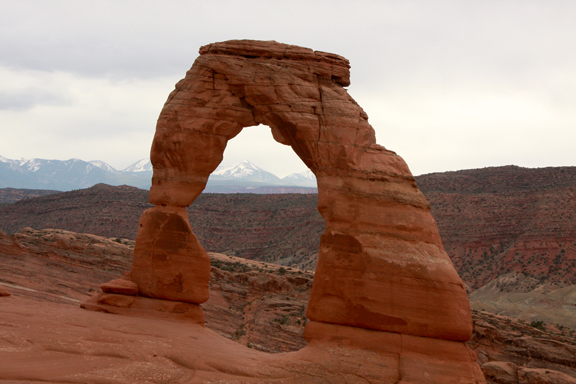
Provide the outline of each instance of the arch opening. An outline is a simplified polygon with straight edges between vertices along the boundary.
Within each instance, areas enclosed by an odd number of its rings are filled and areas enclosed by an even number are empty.
[[[277,176],[281,179],[291,174],[305,172],[309,169],[296,154],[289,145],[281,143],[274,139],[271,128],[263,124],[258,124],[260,125],[243,128],[241,132],[233,138],[228,140],[226,148],[224,152],[223,159],[219,166],[232,166],[246,160],[263,169]]]
[[[222,253],[243,258],[313,270],[316,264],[320,236],[325,227],[325,222],[317,210],[317,185],[315,180],[306,179],[300,174],[294,177],[294,171],[307,169],[290,147],[280,144],[273,139],[269,127],[262,125],[244,129],[236,136],[228,142],[221,165],[210,176],[205,190],[188,209],[191,225],[201,243],[208,251]],[[205,205],[218,220],[207,222],[202,218]],[[287,178],[281,179],[273,174],[264,173],[271,168]],[[266,165],[264,170],[258,167],[263,161]],[[216,196],[211,193],[225,193],[226,195]],[[274,166],[273,161],[280,162]],[[217,204],[219,198],[223,203]]]

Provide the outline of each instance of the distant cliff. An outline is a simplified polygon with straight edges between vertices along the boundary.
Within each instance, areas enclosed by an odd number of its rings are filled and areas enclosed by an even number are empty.
[[[430,174],[417,177],[417,183],[431,204],[433,216],[436,220],[446,249],[462,278],[473,288],[478,288],[501,275],[515,271],[542,281],[572,284],[576,283],[576,167],[555,167],[532,169],[513,166],[506,166],[462,171]]]

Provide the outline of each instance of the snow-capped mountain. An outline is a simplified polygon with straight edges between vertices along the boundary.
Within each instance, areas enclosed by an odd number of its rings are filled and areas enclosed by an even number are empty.
[[[0,161],[0,187],[39,189],[69,190],[89,187],[99,182],[106,182],[112,179],[108,176],[114,174],[109,171],[101,168],[97,165],[78,159],[72,159],[64,161],[60,160],[32,159],[27,159],[13,160],[2,157]]]
[[[281,179],[273,174],[253,164],[247,160],[245,160],[237,164],[230,166],[220,166],[211,174],[210,179],[215,180],[240,180],[260,182],[265,182],[275,184]]]
[[[78,159],[62,160],[28,159],[13,160],[0,156],[0,188],[50,189],[64,191],[75,189],[87,188],[99,183],[104,183],[112,185],[129,185],[145,189],[151,188],[152,166],[149,159],[143,159],[138,161],[121,171],[100,160],[86,161]],[[208,192],[249,192],[258,188],[265,188],[269,191],[278,190],[288,190],[296,188],[316,188],[316,181],[314,175],[309,171],[291,174],[282,179],[246,160],[231,166],[219,166],[210,177],[206,190]],[[282,193],[280,192],[263,192],[267,193]]]
[[[65,191],[90,187],[99,183],[104,183],[112,185],[119,185],[126,184],[144,188],[150,188],[152,172],[130,172],[118,171],[103,161],[95,160],[89,162],[78,159],[61,160],[33,159],[26,159],[14,160],[0,156],[0,188],[10,187],[15,188],[38,189],[49,189]]]
[[[89,163],[107,172],[109,172],[115,174],[119,173],[121,172],[117,170],[108,164],[103,161],[97,160],[91,160],[93,161],[89,161]]]
[[[153,170],[152,164],[150,160],[145,158],[138,161],[132,164],[123,170],[123,172],[148,172]]]
[[[313,173],[308,170],[304,172],[292,174],[281,179],[275,175],[259,167],[247,160],[245,160],[237,164],[229,166],[219,166],[211,175],[208,181],[205,191],[216,193],[244,193],[248,192],[257,193],[314,193],[317,187],[316,179]]]
[[[286,185],[293,185],[309,187],[317,187],[317,181],[315,175],[309,170],[299,173],[293,173],[281,179],[282,183]]]

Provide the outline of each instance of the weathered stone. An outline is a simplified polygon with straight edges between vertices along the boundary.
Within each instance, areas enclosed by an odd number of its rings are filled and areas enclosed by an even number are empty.
[[[100,293],[93,296],[80,305],[83,308],[89,310],[116,314],[143,317],[161,319],[165,319],[183,321],[204,326],[205,318],[202,308],[198,304],[175,301],[163,300],[149,298],[137,296],[118,294]]]
[[[209,288],[210,261],[207,253],[199,243],[190,226],[185,208],[166,207],[158,206],[145,211],[140,220],[134,255],[132,273],[131,277],[138,287],[140,295],[154,298],[194,303],[202,303],[208,300]]]
[[[517,368],[515,364],[508,362],[497,361],[493,362],[490,362],[483,364],[482,369],[484,373],[487,378],[500,384],[518,384],[518,379]]]
[[[319,210],[328,224],[321,242],[318,272],[307,314],[311,320],[415,335],[464,341],[470,338],[472,328],[468,301],[464,287],[443,247],[429,206],[404,161],[394,153],[376,144],[373,128],[368,124],[366,114],[343,88],[349,77],[349,61],[337,56],[272,42],[232,41],[201,47],[201,55],[184,79],[180,81],[161,112],[151,153],[154,171],[150,203],[178,207],[189,205],[203,189],[210,174],[221,162],[226,143],[240,128],[261,123],[271,127],[275,139],[291,146],[317,176],[319,192]],[[310,113],[294,112],[292,106],[309,105]]]
[[[541,368],[537,368],[519,367],[510,362],[496,361],[483,364],[482,370],[491,383],[502,384],[576,384],[576,378],[567,374],[553,370]]]
[[[397,333],[377,331],[311,321],[307,324],[304,336],[309,342],[319,341],[377,352],[397,366],[400,382],[405,383],[447,383],[458,382],[475,384],[483,379],[483,375],[476,361],[476,354],[464,343],[454,341],[426,338]],[[454,381],[455,378],[463,379],[467,378],[471,381]]]
[[[103,292],[108,293],[114,293],[128,295],[133,295],[133,296],[138,294],[138,286],[134,282],[124,279],[116,279],[109,282],[105,283],[100,286]]]
[[[444,249],[428,203],[418,188],[408,167],[401,157],[377,144],[366,114],[343,87],[349,85],[349,62],[340,56],[272,42],[242,40],[211,44],[200,49],[201,55],[170,95],[159,117],[151,154],[154,171],[149,199],[156,207],[145,212],[141,219],[134,258],[133,279],[144,296],[200,303],[207,299],[208,259],[189,227],[184,207],[192,203],[203,190],[210,175],[222,161],[226,144],[245,127],[264,124],[271,128],[275,140],[291,147],[317,177],[319,196],[318,210],[326,221],[326,229],[321,239],[318,265],[307,313],[310,320],[306,332],[309,341],[331,339],[325,334],[340,331],[328,324],[347,326],[346,334],[368,330],[383,331],[382,335],[401,335],[403,345],[410,345],[404,357],[405,382],[424,382],[427,378],[418,376],[418,364],[429,365],[436,382],[446,382],[445,377],[458,378],[470,383],[483,382],[478,366],[463,342],[471,338],[472,330],[470,307],[464,286]],[[453,364],[447,374],[438,369],[441,360]],[[440,360],[436,359],[434,348],[442,349]]]

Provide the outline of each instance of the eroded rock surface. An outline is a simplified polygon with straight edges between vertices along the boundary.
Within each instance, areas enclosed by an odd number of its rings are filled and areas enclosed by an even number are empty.
[[[128,382],[166,382],[158,372],[168,370],[176,375],[185,372],[156,356],[158,343],[163,344],[172,332],[174,318],[158,312],[152,317],[143,312],[137,317],[148,316],[149,320],[132,320],[126,316],[83,312],[75,307],[79,298],[85,299],[104,282],[112,278],[126,280],[119,272],[107,273],[110,264],[122,270],[129,269],[131,262],[130,242],[123,240],[119,243],[106,238],[57,230],[28,231],[15,237],[0,234],[0,288],[7,284],[13,296],[0,298],[0,354],[14,366],[0,365],[0,378],[10,369],[11,378],[30,381],[32,376],[44,382],[63,382],[57,377],[78,374],[78,369],[83,371],[80,382],[102,383],[102,376],[114,376]],[[303,335],[306,309],[313,277],[310,272],[218,254],[210,253],[211,263],[210,299],[202,305],[206,320],[205,327],[227,338],[256,350],[274,353],[296,351],[307,345]],[[514,319],[478,311],[472,315],[475,323],[473,338],[467,343],[476,353],[482,369],[493,383],[506,383],[509,378],[494,368],[503,365],[511,367],[517,380],[520,372],[527,371],[528,377],[551,383],[558,377],[576,377],[576,341],[573,330],[557,329],[545,323],[546,332]],[[200,351],[199,345],[188,345],[186,336],[199,337],[187,329],[178,340],[171,340],[172,356],[186,352],[186,360]],[[66,364],[72,357],[64,350],[78,353],[76,362],[102,359],[96,366]],[[68,249],[50,233],[63,235],[74,240]],[[231,371],[237,361],[233,360],[220,361],[218,367]],[[194,368],[184,368],[189,374],[207,369],[197,364]],[[86,253],[94,244],[100,244],[99,253]],[[346,365],[360,364],[350,354]],[[180,302],[157,300],[175,307]],[[104,361],[108,365],[105,372],[98,368]],[[192,322],[184,314],[178,321]],[[46,366],[46,361],[56,368],[56,372]],[[80,287],[81,291],[73,291],[68,287]],[[78,332],[81,328],[88,332],[83,336]],[[137,375],[137,367],[147,367]],[[352,375],[346,376],[349,383],[353,382]],[[180,330],[189,326],[174,325]],[[250,381],[246,376],[237,380]],[[322,373],[317,367],[314,374]]]
[[[139,230],[134,253],[134,258],[131,278],[137,285],[141,295],[154,298],[187,302],[200,304],[208,300],[209,295],[210,261],[208,254],[200,244],[193,232],[185,209],[180,207],[169,207],[157,206],[146,211],[140,218]]]
[[[209,259],[189,226],[185,210],[202,192],[210,175],[222,161],[226,144],[244,128],[261,124],[269,125],[276,141],[290,146],[317,177],[319,198],[318,208],[327,225],[321,238],[318,265],[306,315],[312,321],[307,324],[305,335],[311,346],[321,344],[359,348],[378,353],[392,371],[382,375],[384,382],[463,382],[476,383],[484,381],[473,352],[464,344],[472,335],[470,307],[463,284],[444,249],[428,204],[402,158],[377,144],[366,114],[343,88],[350,84],[349,62],[341,56],[274,42],[239,40],[207,45],[200,49],[200,56],[169,97],[160,115],[151,152],[154,173],[149,200],[155,207],[146,211],[140,220],[131,278],[138,286],[140,296],[202,304],[208,297]]]
[[[230,41],[201,47],[200,56],[169,97],[160,115],[151,154],[154,170],[150,200],[152,204],[176,207],[188,206],[201,193],[210,174],[221,162],[226,143],[246,127],[262,124],[269,125],[276,140],[291,147],[316,175],[319,189],[319,210],[327,224],[321,243],[317,275],[307,312],[310,320],[420,336],[462,341],[471,338],[471,324],[468,300],[462,283],[443,248],[429,205],[416,186],[414,179],[404,161],[394,153],[376,144],[374,132],[364,112],[343,88],[349,84],[349,62],[340,56],[274,42]]]
[[[104,282],[117,278],[123,271],[127,270],[132,259],[132,248],[134,241],[123,239],[111,239],[89,234],[83,234],[57,229],[46,229],[38,231],[30,228],[25,228],[11,237],[0,230],[0,288],[3,284],[15,297],[25,292],[27,297],[59,303],[79,303],[85,300]]]
[[[92,312],[61,304],[49,304],[12,296],[3,299],[0,308],[0,377],[3,382],[34,383],[189,383],[282,383],[291,384],[314,383],[432,383],[474,383],[474,381],[453,380],[447,375],[456,365],[445,366],[437,356],[437,350],[426,353],[398,355],[351,347],[342,342],[327,342],[315,341],[299,351],[290,353],[270,354],[246,347],[218,335],[207,328],[192,323]],[[445,379],[440,381],[422,380],[423,375],[432,373]],[[444,368],[444,372],[422,369],[424,364]],[[414,371],[414,358],[420,362],[418,371]]]

